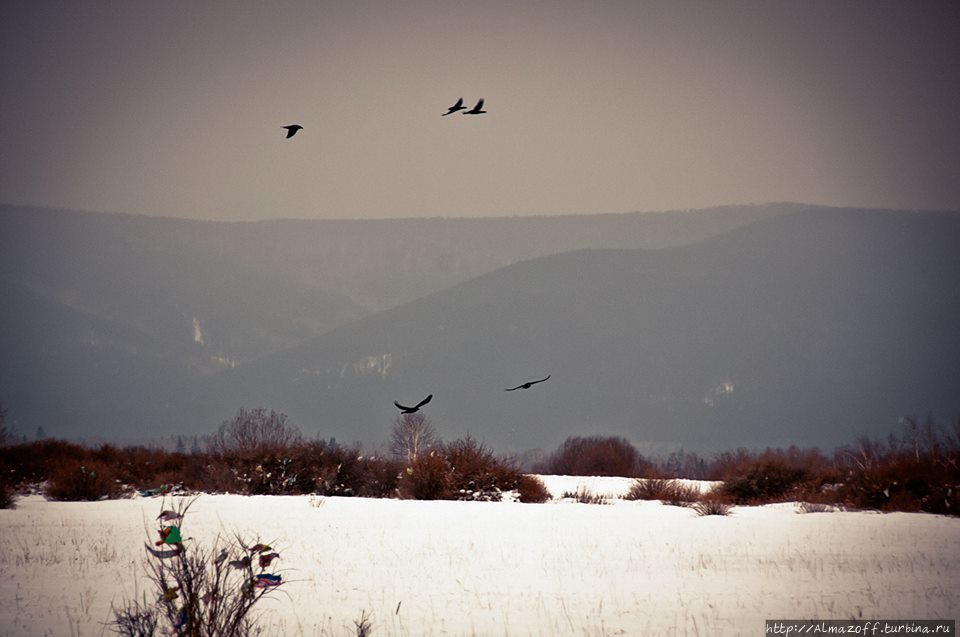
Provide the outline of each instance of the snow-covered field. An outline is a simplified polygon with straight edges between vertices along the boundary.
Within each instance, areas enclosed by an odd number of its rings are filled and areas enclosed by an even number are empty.
[[[960,613],[960,519],[920,514],[852,512],[798,514],[794,504],[734,508],[729,517],[699,517],[691,509],[613,499],[608,506],[557,500],[544,504],[405,501],[306,496],[262,497],[203,495],[192,507],[182,529],[198,543],[237,531],[268,542],[278,550],[285,584],[259,607],[268,636],[351,635],[363,612],[371,619],[375,635],[762,635],[766,618],[956,618]],[[19,499],[14,510],[0,510],[0,635],[109,635],[110,606],[151,588],[144,574],[144,543],[163,502],[159,499],[139,498],[91,503],[48,502],[38,495]],[[548,487],[556,497],[584,486],[615,499],[631,484],[627,479],[545,476]]]

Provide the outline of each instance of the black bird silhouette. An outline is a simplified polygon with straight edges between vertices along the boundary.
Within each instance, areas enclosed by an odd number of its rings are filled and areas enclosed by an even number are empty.
[[[416,413],[421,407],[430,402],[432,398],[432,394],[430,394],[418,404],[412,407],[402,405],[396,401],[394,401],[394,405],[404,414],[409,414]]]
[[[530,389],[533,385],[544,382],[552,376],[548,375],[548,376],[542,379],[538,380],[530,381],[512,388],[505,389],[505,391],[513,391],[521,389],[525,390]]]
[[[484,103],[484,99],[480,98],[476,105],[472,109],[463,111],[463,114],[471,114],[475,115],[487,113],[488,111],[482,110]]]
[[[294,124],[293,125],[289,125],[281,127],[287,130],[286,139],[293,137],[299,130],[303,129],[302,125]]]
[[[449,107],[447,112],[441,115],[446,116],[460,110],[464,110],[465,108],[463,104],[463,99],[461,96],[453,106]]]

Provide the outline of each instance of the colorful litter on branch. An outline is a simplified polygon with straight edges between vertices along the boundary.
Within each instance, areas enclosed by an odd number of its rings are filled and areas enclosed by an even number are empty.
[[[250,626],[248,614],[258,599],[282,585],[282,574],[267,571],[281,555],[267,543],[259,542],[249,545],[236,535],[232,538],[217,537],[211,548],[187,542],[193,539],[185,536],[186,513],[197,497],[186,499],[173,497],[170,503],[165,502],[157,516],[156,539],[152,544],[146,542],[148,573],[158,589],[150,610],[158,625],[165,625],[164,633],[176,635],[214,635],[226,637],[240,637],[243,633],[237,631],[240,626]],[[118,627],[143,616],[143,607],[136,607],[135,612],[127,611],[116,612]],[[142,634],[138,632],[124,632],[120,634]]]

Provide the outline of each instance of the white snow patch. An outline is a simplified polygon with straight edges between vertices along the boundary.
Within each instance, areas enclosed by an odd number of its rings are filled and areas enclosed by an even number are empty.
[[[538,477],[543,481],[552,498],[557,499],[568,493],[575,493],[583,489],[587,490],[592,493],[610,499],[623,499],[637,479],[622,477],[592,476],[540,475]],[[681,479],[676,481],[685,485],[695,486],[702,494],[716,486],[717,482]]]
[[[373,635],[761,635],[766,618],[954,618],[960,611],[956,574],[960,568],[960,519],[921,514],[846,512],[798,515],[793,504],[735,508],[729,517],[699,517],[690,509],[640,501],[617,501],[614,505],[429,502],[330,497],[280,496],[202,495],[183,524],[184,535],[202,543],[235,531],[269,542],[281,553],[282,593],[262,601],[261,619],[269,635],[354,635],[353,623],[365,611],[373,620]],[[162,500],[139,498],[88,503],[50,502],[39,496],[20,497],[14,510],[0,510],[0,571],[0,635],[109,635],[110,605],[152,589],[144,576],[144,541],[151,538]],[[610,495],[629,487],[630,479],[543,476],[552,493],[582,486]]]

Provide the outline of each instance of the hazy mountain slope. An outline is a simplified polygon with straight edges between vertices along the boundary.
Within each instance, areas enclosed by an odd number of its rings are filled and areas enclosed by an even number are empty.
[[[129,326],[112,322],[40,296],[21,286],[0,280],[0,294],[4,308],[0,315],[0,398],[9,409],[10,425],[21,434],[32,436],[39,426],[52,436],[71,429],[104,436],[125,437],[138,434],[157,435],[161,432],[143,427],[143,414],[163,411],[163,399],[184,394],[187,388],[182,368],[183,361],[201,362],[203,356],[200,345],[166,340]]]
[[[42,425],[52,436],[141,436],[156,432],[207,432],[242,405],[283,409],[309,432],[371,442],[386,440],[395,399],[415,401],[432,391],[436,396],[428,412],[446,436],[472,433],[502,448],[550,447],[570,433],[616,433],[641,441],[676,441],[699,448],[808,442],[831,446],[868,431],[889,428],[901,414],[956,416],[958,376],[957,215],[818,209],[792,214],[786,205],[677,213],[538,219],[409,220],[358,222],[213,223],[3,207],[0,211],[0,281],[2,285],[0,393],[13,425],[26,434]],[[582,250],[515,263],[519,259],[574,246],[629,247],[660,246],[659,250]],[[528,392],[504,393],[502,389],[550,372],[554,378]],[[419,300],[370,317],[371,309],[432,292]],[[436,293],[476,271],[490,271],[502,263],[513,264]]]
[[[181,345],[200,344],[204,357],[196,371],[214,371],[234,361],[247,360],[290,345],[367,313],[347,298],[301,281],[297,274],[264,270],[247,263],[243,252],[257,247],[222,238],[230,233],[230,224],[6,207],[0,211],[0,277],[61,304]],[[280,253],[281,247],[263,244],[260,248]]]
[[[959,215],[828,209],[808,211],[760,222],[698,245],[655,251],[609,250],[576,251],[513,265],[418,301],[333,331],[307,344],[207,380],[188,418],[198,423],[216,423],[241,405],[263,405],[285,411],[309,430],[348,439],[385,440],[394,411],[391,400],[414,401],[434,392],[427,412],[447,437],[469,432],[500,448],[551,447],[570,434],[623,434],[636,441],[670,441],[701,449],[793,443],[831,446],[895,427],[899,415],[933,413],[945,419],[960,415],[960,295],[960,219]],[[506,393],[502,389],[548,373],[554,378],[527,392]]]
[[[793,204],[688,212],[523,219],[423,219],[352,221],[274,221],[258,223],[221,223],[5,206],[0,206],[0,277],[68,306],[172,340],[201,343],[206,359],[203,370],[211,371],[282,349],[332,328],[462,282],[473,277],[520,260],[585,247],[660,247],[689,243],[760,218],[796,208]]]
[[[258,223],[221,223],[0,205],[0,282],[5,292],[0,308],[4,344],[0,394],[13,425],[27,432],[42,426],[52,435],[108,435],[134,427],[138,436],[169,425],[164,412],[147,406],[183,402],[183,388],[202,376],[288,348],[335,327],[467,280],[471,277],[526,258],[586,246],[662,246],[688,243],[759,218],[793,210],[795,203],[686,212],[523,219],[419,219],[356,221],[274,221]],[[43,357],[26,344],[44,342]],[[130,418],[118,405],[131,403]]]

